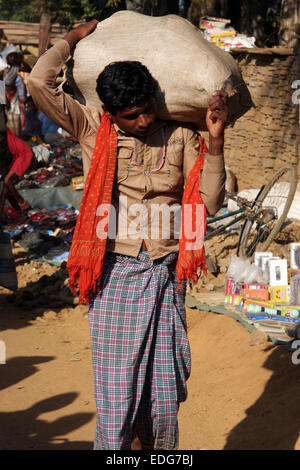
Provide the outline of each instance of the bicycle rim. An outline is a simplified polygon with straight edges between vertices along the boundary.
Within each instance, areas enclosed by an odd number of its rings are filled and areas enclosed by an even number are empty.
[[[238,250],[238,255],[245,258],[251,258],[255,251],[266,251],[269,246],[282,227],[285,221],[292,203],[297,186],[297,173],[294,165],[287,165],[276,172],[271,180],[263,188],[259,193],[253,202],[252,207],[255,213],[254,220],[247,219],[244,224],[239,241]],[[259,224],[259,220],[261,212],[261,208],[273,207],[274,203],[279,207],[277,218],[265,226]]]

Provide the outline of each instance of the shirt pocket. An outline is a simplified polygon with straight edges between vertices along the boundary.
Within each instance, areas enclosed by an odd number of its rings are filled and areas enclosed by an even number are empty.
[[[132,161],[133,149],[128,147],[120,147],[119,149],[118,147],[117,168],[117,182],[120,183],[124,181],[128,178],[131,164]]]
[[[183,150],[181,146],[175,147],[175,146],[168,150],[166,155],[165,170],[165,175],[167,184],[170,189],[178,189],[182,187],[183,183]]]

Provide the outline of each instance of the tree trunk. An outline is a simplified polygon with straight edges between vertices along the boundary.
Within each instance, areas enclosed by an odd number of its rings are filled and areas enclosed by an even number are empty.
[[[296,50],[298,47],[299,40],[298,36],[296,32],[296,24],[300,24],[300,0],[282,0],[282,3],[280,17],[280,32],[279,36],[280,44],[285,46],[290,47]]]
[[[243,0],[241,8],[241,13],[240,32],[249,36],[254,36],[256,40],[256,45],[262,46],[267,37],[266,30],[266,17],[268,6],[268,0],[261,0],[258,2],[250,0]]]
[[[48,49],[50,37],[51,25],[51,19],[50,14],[43,12],[41,16],[39,30],[39,56],[40,56]]]

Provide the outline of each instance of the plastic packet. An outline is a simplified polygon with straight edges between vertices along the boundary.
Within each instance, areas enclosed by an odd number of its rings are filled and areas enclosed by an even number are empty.
[[[268,277],[266,273],[260,268],[262,267],[257,266],[248,259],[241,258],[235,255],[233,255],[230,262],[227,273],[227,278],[232,279],[237,282],[243,282],[247,284],[255,284],[253,283],[262,284],[266,284],[268,281]]]
[[[241,258],[235,255],[233,255],[230,262],[227,273],[227,277],[228,279],[232,279],[237,282],[243,282],[244,280],[245,275],[250,267],[251,263],[250,264],[250,260]]]
[[[267,272],[263,271],[261,267],[254,265],[256,264],[251,264],[246,274],[244,282],[247,284],[267,284],[268,282],[268,276]]]

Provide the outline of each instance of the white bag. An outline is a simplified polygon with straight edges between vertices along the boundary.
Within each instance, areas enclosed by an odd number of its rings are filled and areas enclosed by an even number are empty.
[[[67,74],[68,81],[75,92],[75,98],[89,106],[94,106],[101,111],[101,105],[96,90],[96,81],[99,74],[110,62],[126,60],[137,60],[146,65],[160,86],[157,94],[158,118],[190,122],[194,122],[199,129],[205,129],[205,115],[212,92],[221,89],[227,91],[230,97],[230,107],[231,121],[245,113],[252,104],[249,92],[243,80],[237,64],[231,55],[204,39],[200,30],[186,20],[176,15],[169,15],[161,17],[153,17],[130,11],[120,11],[98,24],[96,30],[77,44]]]

